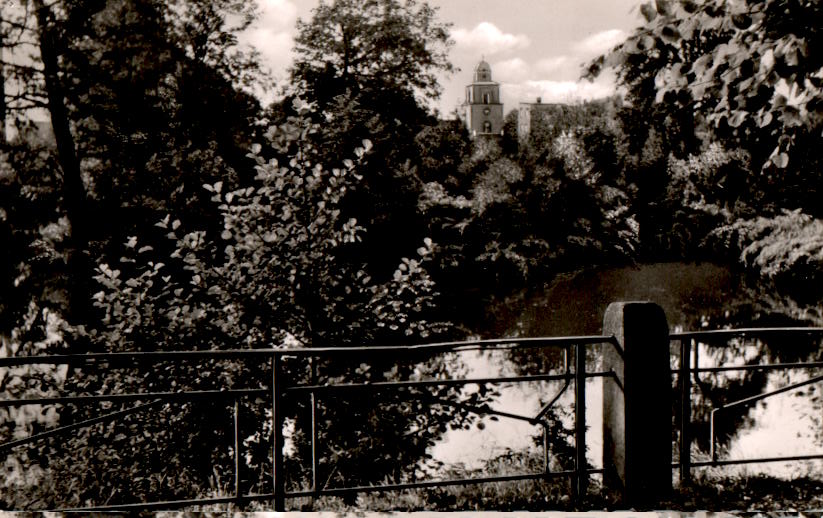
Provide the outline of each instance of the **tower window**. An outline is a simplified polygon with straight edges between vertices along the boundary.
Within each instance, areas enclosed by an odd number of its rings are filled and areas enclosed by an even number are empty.
[[[483,96],[483,103],[485,104],[489,104],[490,100],[490,96],[489,93],[484,93]]]
[[[492,127],[490,122],[489,121],[485,121],[483,125],[483,129],[484,133],[491,133],[492,131]]]

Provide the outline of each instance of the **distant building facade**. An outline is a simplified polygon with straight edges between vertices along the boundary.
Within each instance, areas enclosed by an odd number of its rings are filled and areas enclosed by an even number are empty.
[[[541,98],[537,97],[536,102],[532,103],[524,102],[519,103],[517,126],[518,139],[521,143],[528,139],[534,121],[560,113],[565,105],[556,103],[543,103]]]
[[[482,59],[475,69],[472,83],[466,87],[466,97],[463,106],[463,120],[472,138],[479,136],[498,136],[502,134],[503,128],[503,105],[500,98],[500,84],[492,80],[491,66]]]

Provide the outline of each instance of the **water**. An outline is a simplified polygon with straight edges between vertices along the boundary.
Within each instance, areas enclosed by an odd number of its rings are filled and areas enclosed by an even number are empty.
[[[560,336],[600,334],[603,314],[609,302],[623,300],[649,300],[663,307],[672,331],[719,327],[727,322],[736,327],[753,324],[749,321],[735,322],[737,313],[747,318],[757,313],[752,308],[751,293],[727,268],[709,263],[660,263],[633,267],[593,269],[565,277],[535,294],[510,301],[497,311],[497,325],[479,332],[483,337],[506,336]],[[723,423],[729,439],[722,447],[722,458],[736,459],[821,453],[823,449],[820,439],[820,409],[811,399],[790,392],[763,401]],[[495,422],[485,418],[483,430],[451,431],[431,450],[435,458],[447,463],[460,463],[471,468],[481,468],[484,462],[508,450],[540,452],[542,428],[505,418]],[[509,385],[503,388],[494,408],[521,415],[534,416],[544,402],[560,388],[561,383]],[[587,458],[594,467],[602,467],[602,400],[601,379],[587,381]],[[739,343],[725,349],[700,347],[700,366],[737,364],[758,357],[764,363],[777,361],[765,343]],[[737,382],[753,394],[775,389],[809,375],[803,372],[773,372],[761,379],[744,378],[734,373],[706,378],[718,386],[729,386]],[[725,473],[766,474],[786,478],[806,473],[821,472],[823,462],[755,464],[725,468]],[[464,358],[472,378],[516,373],[523,365],[523,356],[513,362],[474,353]],[[702,403],[702,396],[695,388],[697,405],[695,433],[701,437],[693,447],[693,460],[706,460],[708,430],[705,424],[709,408]],[[571,387],[555,405],[569,409],[574,404]],[[562,421],[567,428],[573,428],[573,422],[568,416]],[[816,394],[823,388],[819,383]]]

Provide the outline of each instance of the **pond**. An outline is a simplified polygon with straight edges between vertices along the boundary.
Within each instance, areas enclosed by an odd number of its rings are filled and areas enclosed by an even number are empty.
[[[491,308],[493,324],[477,331],[480,337],[597,335],[601,333],[602,317],[609,302],[625,300],[647,300],[659,304],[665,311],[671,331],[771,325],[809,325],[764,310],[757,296],[727,267],[709,263],[656,263],[626,267],[589,269],[564,276],[535,293],[510,299]],[[762,401],[719,426],[725,438],[720,457],[729,459],[814,454],[822,452],[820,394],[822,382],[800,391],[793,391]],[[483,420],[483,430],[453,431],[431,450],[435,458],[446,463],[461,463],[468,468],[480,468],[485,461],[508,451],[539,450],[542,429],[526,423],[502,418],[498,421]],[[741,363],[745,360],[766,362],[801,361],[820,356],[820,341],[792,348],[797,352],[788,359],[785,344],[757,342],[734,342],[723,348],[699,345],[700,366]],[[704,377],[716,401],[728,401],[774,389],[807,378],[811,373],[796,371],[744,376],[734,373]],[[556,368],[557,361],[540,357],[539,353],[530,352],[529,356],[474,353],[463,355],[472,377],[519,373],[536,373],[547,366]],[[556,382],[503,387],[494,407],[512,413],[533,416],[563,384]],[[602,465],[601,379],[587,381],[587,457],[596,468]],[[711,405],[708,397],[695,387],[693,405],[695,442],[692,446],[693,460],[708,460],[707,420]],[[768,474],[781,477],[820,471],[823,466],[819,461],[810,461],[800,465],[783,463],[755,464],[726,468],[725,473]],[[556,404],[569,410],[573,403],[573,391],[569,389]],[[573,424],[569,413],[560,412],[564,425],[570,429]]]

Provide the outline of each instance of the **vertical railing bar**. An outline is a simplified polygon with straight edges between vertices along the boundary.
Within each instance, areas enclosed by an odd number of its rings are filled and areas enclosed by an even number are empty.
[[[542,422],[543,435],[544,473],[547,474],[550,472],[550,461],[549,438],[549,432],[547,424],[544,422]]]
[[[319,461],[317,453],[317,406],[316,393],[312,390],[310,394],[311,414],[311,445],[312,467],[312,491],[315,492],[319,491],[318,483],[319,465]],[[311,381],[312,385],[316,385],[317,381],[317,374],[316,365],[313,357],[309,359],[311,371]]]
[[[578,502],[582,503],[585,498],[587,491],[587,477],[586,444],[585,438],[586,428],[585,405],[585,396],[586,368],[585,364],[586,356],[586,349],[584,344],[575,344],[575,436],[576,458],[576,477],[575,492]]]
[[[691,439],[689,433],[691,414],[691,380],[690,375],[691,339],[681,339],[680,344],[680,370],[679,374],[681,398],[680,419],[680,481],[682,487],[691,484],[691,468],[690,447]]]
[[[240,457],[239,422],[239,401],[237,397],[234,400],[233,416],[234,434],[234,495],[237,499],[241,496],[240,491]]]
[[[715,418],[718,408],[713,408],[710,414],[710,455],[712,463],[717,462],[716,440],[715,431]]]
[[[272,475],[274,502],[274,512],[285,512],[285,488],[283,458],[283,437],[282,433],[283,417],[282,397],[283,391],[282,383],[281,360],[279,353],[273,352],[271,361],[272,375],[272,452],[273,459],[272,468]]]

